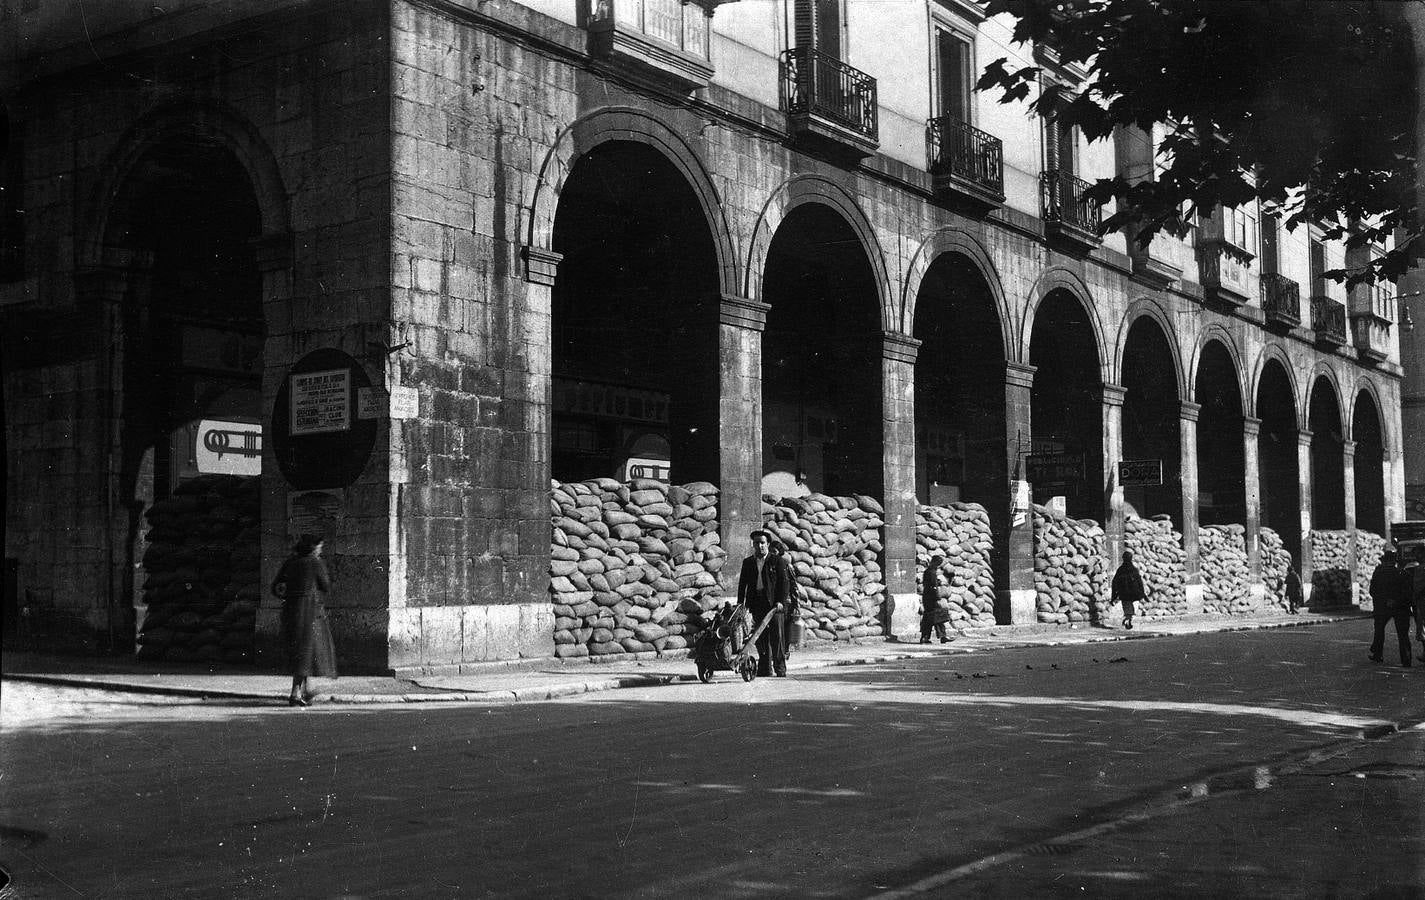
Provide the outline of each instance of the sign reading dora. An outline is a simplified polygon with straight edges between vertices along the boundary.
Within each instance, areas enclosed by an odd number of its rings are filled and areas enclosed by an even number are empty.
[[[1147,459],[1143,460],[1123,460],[1119,462],[1119,484],[1123,486],[1155,486],[1163,484],[1161,459]]]
[[[295,373],[290,376],[290,432],[292,436],[347,431],[350,427],[351,402],[350,369],[333,369],[299,374]]]

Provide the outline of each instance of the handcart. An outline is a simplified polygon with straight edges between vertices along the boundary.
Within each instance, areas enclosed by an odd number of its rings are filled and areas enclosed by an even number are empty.
[[[740,674],[745,683],[756,679],[759,661],[755,642],[769,625],[775,610],[769,611],[753,629],[749,624],[750,617],[745,603],[733,604],[730,600],[714,613],[711,620],[695,640],[693,657],[699,680],[704,683],[711,682],[714,671],[732,671]]]

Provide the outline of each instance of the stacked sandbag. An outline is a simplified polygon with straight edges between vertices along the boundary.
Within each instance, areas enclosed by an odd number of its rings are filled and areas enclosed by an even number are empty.
[[[718,533],[718,488],[706,482],[670,486],[652,479],[634,479],[624,484],[608,477],[588,481],[552,484],[550,502],[552,532],[550,593],[555,617],[555,655],[562,658],[682,650],[691,644],[702,612],[714,606],[720,593],[717,576],[726,559]]]
[[[1350,562],[1350,532],[1339,530],[1314,530],[1309,534],[1312,568],[1312,589],[1310,601],[1312,607],[1330,607],[1350,604],[1352,599],[1351,583],[1352,577]]]
[[[836,497],[814,493],[801,497],[763,497],[762,512],[764,527],[784,545],[791,566],[804,594],[801,619],[807,638],[842,640],[883,634],[882,613],[885,586],[881,567],[883,511],[879,502],[867,496]]]
[[[1174,530],[1170,516],[1160,515],[1145,519],[1132,514],[1125,517],[1124,549],[1133,554],[1135,566],[1143,578],[1146,598],[1136,611],[1140,617],[1151,618],[1183,615],[1187,612],[1185,554],[1180,533]]]
[[[1104,574],[1104,531],[1096,521],[1071,519],[1036,503],[1033,508],[1034,575],[1037,598],[1037,617],[1039,622],[1061,624],[1095,621],[1106,616],[1108,599],[1108,577]]]
[[[951,615],[950,627],[961,629],[974,626],[995,624],[994,609],[995,590],[991,561],[993,539],[988,514],[981,505],[957,502],[946,506],[918,506],[915,517],[916,533],[916,589],[919,596],[925,568],[933,556],[943,556],[945,578],[939,589],[940,597],[948,602]]]
[[[1264,587],[1265,603],[1268,610],[1274,611],[1278,609],[1286,610],[1291,607],[1287,596],[1286,581],[1287,573],[1292,563],[1291,555],[1284,547],[1282,539],[1273,529],[1264,526],[1259,529],[1259,538],[1261,574]]]
[[[1371,578],[1387,547],[1385,538],[1367,531],[1356,531],[1357,562],[1355,576],[1358,587],[1358,602],[1364,609],[1374,609],[1374,603],[1369,588]]]
[[[1203,525],[1199,530],[1200,563],[1203,591],[1204,613],[1225,615],[1248,615],[1254,612],[1250,590],[1251,579],[1245,542],[1245,527],[1239,524]]]
[[[253,660],[254,625],[261,594],[260,480],[256,477],[205,475],[182,482],[171,497],[155,502],[145,514],[150,526],[145,536],[147,547],[143,556],[145,614],[138,640],[140,658],[191,661],[246,663]]]

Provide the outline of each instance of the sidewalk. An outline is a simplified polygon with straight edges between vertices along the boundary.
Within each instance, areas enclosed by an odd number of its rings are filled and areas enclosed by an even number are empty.
[[[695,668],[684,650],[663,657],[638,654],[606,661],[544,659],[469,664],[315,681],[314,705],[427,702],[508,703],[539,701],[597,691],[695,681]],[[1369,616],[1354,609],[1324,613],[1307,612],[1244,618],[1200,616],[1140,622],[1135,629],[1033,625],[971,628],[950,643],[923,645],[878,638],[849,643],[817,642],[793,653],[787,666],[791,672],[1017,648],[1147,639],[1165,636],[1315,625]],[[99,690],[192,698],[284,702],[291,683],[286,675],[233,666],[143,662],[127,657],[64,656],[6,650],[0,670],[2,680],[75,686]],[[717,672],[714,680],[737,679],[732,672]]]

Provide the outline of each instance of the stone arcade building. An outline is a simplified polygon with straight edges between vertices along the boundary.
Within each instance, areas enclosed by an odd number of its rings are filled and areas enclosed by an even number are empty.
[[[986,61],[1031,53],[1009,43],[1010,27],[961,0],[400,0],[181,2],[90,5],[10,3],[1,14],[5,150],[0,302],[4,363],[7,603],[24,607],[31,638],[53,646],[75,642],[183,659],[250,660],[276,629],[276,606],[263,589],[297,531],[325,533],[334,580],[333,625],[345,665],[384,668],[501,658],[679,649],[747,549],[748,529],[771,521],[813,595],[814,633],[837,639],[906,629],[928,550],[950,551],[958,622],[1073,622],[1104,615],[1103,576],[1124,545],[1153,560],[1159,614],[1250,614],[1276,604],[1289,551],[1323,603],[1361,600],[1349,571],[1371,564],[1403,501],[1398,354],[1389,288],[1346,290],[1320,273],[1351,261],[1308,231],[1286,232],[1258,209],[1216,210],[1186,239],[1159,238],[1145,252],[1094,231],[1100,211],[1079,198],[1088,181],[1117,171],[1152,178],[1153,135],[1127,133],[1099,145],[969,90]],[[1038,50],[1046,80],[1081,78]],[[1229,243],[1255,255],[1246,266],[1223,251]]]

